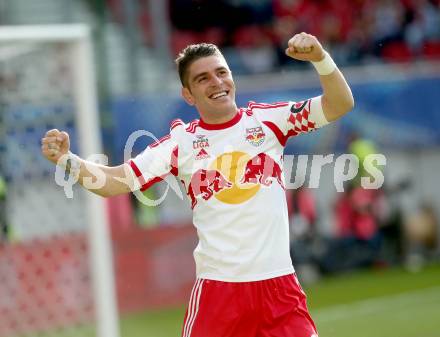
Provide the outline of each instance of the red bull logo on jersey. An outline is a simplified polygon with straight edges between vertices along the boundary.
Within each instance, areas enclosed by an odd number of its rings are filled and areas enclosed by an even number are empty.
[[[266,136],[262,128],[263,127],[256,127],[252,128],[246,128],[246,141],[250,144],[256,147],[261,145],[264,141]]]
[[[200,197],[205,200],[209,200],[213,195],[221,191],[232,187],[233,183],[224,177],[220,171],[215,170],[211,170],[199,169],[192,175],[188,190],[188,194],[191,200],[191,207],[194,208],[197,203],[197,199]]]
[[[191,200],[191,205],[193,209],[201,199],[207,201],[213,197],[222,202],[229,204],[240,204],[254,197],[261,187],[270,186],[275,182],[284,188],[282,176],[282,168],[275,160],[265,153],[261,153],[253,157],[246,153],[235,151],[229,153],[225,153],[217,157],[211,164],[208,169],[198,169],[192,176],[189,184],[187,193]]]
[[[264,153],[260,153],[254,157],[247,162],[245,167],[245,171],[243,176],[240,182],[243,184],[248,183],[258,184],[258,183],[266,186],[270,186],[275,179],[283,188],[284,186],[282,179],[282,170],[279,164],[273,159],[268,155]]]

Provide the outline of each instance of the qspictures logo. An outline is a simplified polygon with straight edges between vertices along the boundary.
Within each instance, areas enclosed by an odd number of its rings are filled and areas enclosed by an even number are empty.
[[[201,156],[208,161],[204,167],[200,168],[200,161],[194,160],[194,167],[185,187],[185,191],[194,209],[200,199],[208,200],[213,197],[224,203],[231,204],[240,204],[252,198],[262,188],[271,188],[274,183],[285,189],[297,189],[303,186],[313,189],[320,187],[322,169],[327,166],[333,169],[333,183],[337,192],[344,192],[346,183],[356,178],[363,189],[379,189],[384,183],[383,168],[386,164],[386,157],[382,154],[376,153],[367,155],[361,163],[358,157],[352,154],[342,154],[337,156],[333,154],[321,155],[285,155],[281,158],[276,159],[263,152],[253,155],[244,152],[225,149],[224,153],[213,158],[208,154],[209,146],[209,141],[204,135],[200,135],[193,143],[194,150],[205,151]],[[170,174],[163,178],[167,186],[162,196],[156,200],[149,199],[139,190],[140,186],[136,179],[133,186],[133,173],[126,164],[124,176],[115,178],[129,187],[141,203],[150,206],[157,206],[164,200],[170,188],[183,200],[183,195],[176,177]],[[92,177],[84,178],[82,183],[88,190],[101,189],[105,184],[107,175],[95,164],[108,165],[108,159],[104,154],[89,156],[85,165]],[[75,168],[74,159],[66,155],[61,157],[56,167],[55,180],[58,185],[64,188],[65,196],[73,199],[73,186],[79,181],[74,169],[67,176],[64,167],[71,160],[70,167]],[[138,130],[130,135],[124,149],[124,158],[127,163],[132,157],[132,150],[136,141],[141,137],[147,136],[158,142],[157,138],[150,132],[143,130]],[[256,130],[251,130],[254,141],[265,137]],[[167,158],[163,158],[163,162],[167,162]]]

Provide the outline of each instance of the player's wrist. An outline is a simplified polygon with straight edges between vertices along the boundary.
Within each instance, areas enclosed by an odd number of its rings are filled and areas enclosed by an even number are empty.
[[[331,57],[328,53],[324,51],[324,56],[322,60],[314,62],[314,61],[311,62],[320,76],[324,75],[328,75],[332,73],[337,67],[337,66]]]
[[[81,161],[80,157],[69,151],[61,158],[60,159],[58,164],[62,166],[65,170],[68,175],[75,176],[75,177],[79,175],[81,166]]]

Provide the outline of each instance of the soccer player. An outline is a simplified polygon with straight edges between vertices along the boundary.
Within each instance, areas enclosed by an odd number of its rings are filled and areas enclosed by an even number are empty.
[[[271,104],[250,102],[247,107],[237,108],[235,100],[235,84],[228,64],[217,47],[211,44],[190,45],[181,52],[176,61],[182,86],[181,94],[187,103],[196,107],[201,118],[185,125],[181,120],[172,121],[169,135],[150,145],[139,156],[117,167],[102,166],[88,162],[69,152],[69,138],[67,133],[50,129],[42,140],[42,153],[55,164],[66,153],[71,159],[68,172],[78,175],[80,183],[84,185],[84,178],[93,176],[88,168],[99,169],[106,174],[104,187],[90,191],[102,196],[111,196],[146,188],[169,175],[174,175],[183,183],[193,211],[193,220],[200,241],[194,252],[197,277],[191,294],[182,332],[182,337],[317,337],[316,328],[308,312],[305,295],[296,277],[289,253],[289,232],[283,173],[283,151],[288,138],[320,128],[352,110],[354,102],[349,86],[328,53],[323,48],[315,36],[300,32],[289,40],[286,54],[294,59],[311,62],[319,73],[323,94],[300,102],[280,102]]]

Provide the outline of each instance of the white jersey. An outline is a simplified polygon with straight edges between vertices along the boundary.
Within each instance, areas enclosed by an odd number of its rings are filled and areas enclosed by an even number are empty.
[[[263,280],[288,274],[294,271],[289,252],[289,240],[288,217],[283,174],[283,151],[289,137],[314,130],[326,124],[320,96],[301,102],[282,102],[271,104],[250,102],[247,108],[240,108],[233,119],[223,124],[208,124],[200,119],[185,125],[181,120],[172,121],[170,134],[152,144],[143,152],[129,162],[143,190],[170,174],[176,176],[183,184],[193,210],[193,222],[197,230],[199,242],[194,252],[197,277],[221,281],[238,282]]]

